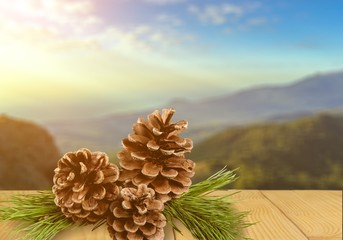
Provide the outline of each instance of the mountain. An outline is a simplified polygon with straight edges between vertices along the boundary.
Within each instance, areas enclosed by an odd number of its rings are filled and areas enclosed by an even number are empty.
[[[226,109],[222,114],[228,117],[233,121],[236,119],[239,121],[250,121],[257,118],[264,119],[276,115],[306,111],[321,111],[325,109],[339,108],[343,107],[343,97],[342,93],[343,87],[343,72],[338,73],[322,74],[318,74],[307,78],[289,85],[281,86],[270,86],[255,88],[239,92],[233,95],[215,99],[202,103],[202,105],[210,109],[214,112],[217,112],[216,108]]]
[[[56,166],[57,161],[60,157],[60,154],[50,134],[43,128],[33,123],[21,120],[11,118],[6,116],[0,115],[0,189],[14,189],[18,190],[27,189],[49,189],[52,185],[52,181],[53,171]]]
[[[292,116],[312,114],[326,110],[338,109],[343,108],[343,72],[337,72],[335,73],[319,74],[308,77],[289,85],[271,86],[262,86],[241,91],[225,96],[193,102],[182,99],[178,99],[170,104],[160,107],[175,107],[176,111],[175,119],[188,119],[190,126],[186,136],[193,138],[196,143],[217,132],[227,127],[277,119],[281,116]],[[72,122],[68,120],[62,121],[46,122],[45,125],[56,137],[59,145],[63,151],[72,150],[85,146],[105,151],[114,151],[119,148],[121,139],[129,133],[132,125],[138,117],[146,115],[154,109],[149,109],[145,111],[123,114],[115,114],[110,116],[99,118],[93,118]]]
[[[195,146],[189,157],[197,163],[196,176],[196,181],[203,179],[211,174],[227,165],[232,169],[238,168],[239,178],[235,184],[234,188],[269,189],[343,189],[343,117],[322,114],[317,116],[304,118],[285,123],[263,124],[257,124],[249,126],[226,129]]]

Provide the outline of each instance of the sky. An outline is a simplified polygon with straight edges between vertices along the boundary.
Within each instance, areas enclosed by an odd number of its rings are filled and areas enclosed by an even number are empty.
[[[0,2],[0,112],[8,115],[40,121],[55,119],[69,119],[94,117],[114,113],[160,106],[174,99],[186,99],[195,101],[199,99],[215,97],[258,85],[275,84],[288,84],[312,74],[342,70],[343,56],[343,2],[339,0],[294,0],[282,1],[262,0],[258,1],[248,0],[231,1],[207,0],[13,0]]]

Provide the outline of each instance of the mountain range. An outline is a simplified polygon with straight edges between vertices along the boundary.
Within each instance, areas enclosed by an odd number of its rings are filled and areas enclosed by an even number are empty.
[[[287,85],[261,86],[240,91],[223,96],[199,101],[192,101],[182,100],[174,101],[161,107],[172,107],[177,110],[173,121],[184,119],[189,120],[189,128],[186,132],[187,136],[192,138],[196,144],[200,142],[207,137],[228,127],[266,121],[278,121],[284,118],[295,118],[298,116],[311,115],[318,112],[339,110],[343,108],[343,72],[333,72],[335,73],[316,74],[299,80]],[[57,143],[63,151],[74,150],[81,147],[86,147],[97,150],[108,151],[114,151],[120,148],[121,139],[131,132],[131,127],[138,117],[144,117],[155,109],[146,109],[148,110],[121,114],[114,114],[103,117],[91,118],[77,121],[63,120],[45,122],[44,124],[56,138]]]

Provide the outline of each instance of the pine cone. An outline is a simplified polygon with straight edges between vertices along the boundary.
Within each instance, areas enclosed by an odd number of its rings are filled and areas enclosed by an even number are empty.
[[[92,152],[89,150],[84,148],[74,152],[66,153],[58,162],[58,166],[55,170],[55,174],[53,180],[54,184],[52,189],[55,196],[55,204],[60,207],[65,216],[69,218],[71,217],[75,222],[87,222],[92,223],[100,220],[108,210],[110,202],[114,200],[118,197],[120,190],[116,183],[119,176],[119,170],[117,166],[110,163],[107,154],[100,152]]]
[[[166,225],[166,219],[162,212],[164,207],[162,201],[155,199],[155,193],[153,189],[149,188],[146,185],[142,184],[135,188],[123,188],[121,191],[121,200],[119,201],[112,202],[110,209],[112,213],[107,217],[108,229],[111,237],[115,240],[164,240],[164,231],[163,229]]]
[[[148,121],[141,118],[133,125],[134,133],[129,135],[122,142],[124,149],[118,155],[122,169],[120,176],[121,181],[132,181],[133,185],[146,184],[153,188],[156,192],[158,198],[165,202],[173,198],[180,196],[182,193],[187,192],[191,183],[191,178],[194,174],[194,169],[195,165],[192,161],[185,158],[185,154],[191,151],[193,144],[191,139],[178,137],[179,135],[188,125],[187,121],[183,120],[172,124],[170,121],[175,111],[174,109],[163,109],[162,116],[157,110],[148,116]]]

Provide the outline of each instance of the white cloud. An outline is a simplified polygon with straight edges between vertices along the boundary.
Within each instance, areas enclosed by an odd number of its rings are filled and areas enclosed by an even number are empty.
[[[56,28],[53,26],[45,26],[38,23],[32,22],[28,22],[22,23],[15,21],[10,21],[10,19],[4,17],[0,17],[0,39],[3,40],[15,42],[19,42],[33,44],[37,44],[38,41],[42,46],[42,43],[54,40],[58,37],[60,33],[58,28]]]
[[[256,18],[252,18],[247,21],[247,25],[249,26],[253,26],[252,27],[265,25],[268,21],[269,20],[265,17],[254,17]]]
[[[148,3],[162,5],[171,4],[175,4],[185,2],[188,0],[143,0],[143,1]]]
[[[182,20],[172,14],[155,14],[155,23],[145,24],[140,24],[134,23],[129,26],[122,27],[98,14],[95,8],[95,1],[81,0],[12,0],[11,4],[5,4],[0,0],[0,44],[5,45],[9,44],[13,45],[13,49],[21,49],[16,46],[22,46],[23,49],[35,51],[55,57],[91,56],[93,54],[113,55],[120,54],[125,57],[142,61],[150,61],[147,59],[162,59],[166,56],[170,59],[179,54],[184,54],[185,50],[194,43],[195,37],[192,33],[187,32],[177,27],[183,24]],[[4,55],[0,61],[7,61]],[[14,65],[19,58],[16,57],[13,61]],[[17,50],[18,56],[23,53]]]
[[[157,22],[165,24],[176,27],[177,26],[181,26],[183,23],[183,21],[179,18],[176,16],[168,14],[158,14],[156,18]]]
[[[11,45],[17,54],[22,53],[17,49],[23,48],[25,52],[31,49],[37,52],[64,53],[71,55],[76,51],[85,53],[97,51],[103,48],[101,44],[94,36],[89,36],[102,22],[101,18],[95,15],[95,7],[92,1],[84,0],[76,0],[72,1],[62,0],[12,0],[10,5],[0,2],[0,44],[5,45]],[[18,57],[11,56],[11,59],[18,62]]]
[[[169,29],[159,29],[153,26],[147,25],[141,25],[133,28],[129,30],[124,30],[117,27],[109,27],[101,38],[103,45],[110,46],[115,49],[122,51],[134,51],[141,50],[147,52],[154,51],[158,49],[160,51],[163,49],[178,47],[184,43],[190,42],[194,40],[194,36],[186,33],[182,34],[173,31]]]
[[[2,16],[1,23],[2,27],[6,26],[5,29],[9,35],[13,33],[18,35],[21,30],[23,35],[30,36],[26,34],[28,30],[32,30],[32,25],[37,31],[47,31],[52,29],[62,35],[66,35],[79,34],[86,31],[93,26],[95,26],[101,22],[100,18],[94,15],[94,6],[92,1],[84,0],[76,0],[72,1],[62,0],[12,0],[11,3],[0,2],[0,13]]]
[[[92,12],[94,7],[92,2],[90,1],[74,1],[58,0],[60,1],[55,1],[55,4],[64,11],[73,14],[88,14]]]
[[[224,31],[225,34],[232,34],[233,33],[233,29],[231,28],[226,28]]]
[[[232,4],[228,3],[218,4],[211,4],[200,7],[197,5],[191,5],[188,7],[188,11],[197,17],[201,21],[205,23],[211,23],[209,24],[219,25],[224,24],[233,20],[237,20],[248,13],[254,11],[261,6],[256,2],[251,2],[248,4]]]
[[[80,51],[85,52],[85,49],[87,52],[103,50],[103,48],[100,42],[95,39],[89,38],[91,39],[61,39],[52,43],[52,44],[48,45],[47,48],[49,51],[62,52],[67,52],[69,53],[73,51]]]
[[[191,5],[188,9],[191,13],[197,16],[202,22],[216,24],[223,24],[227,22],[228,21],[228,17],[235,17],[239,16],[243,14],[244,10],[241,6],[230,4],[223,4],[221,5],[208,5],[203,8],[201,8],[195,5]]]

